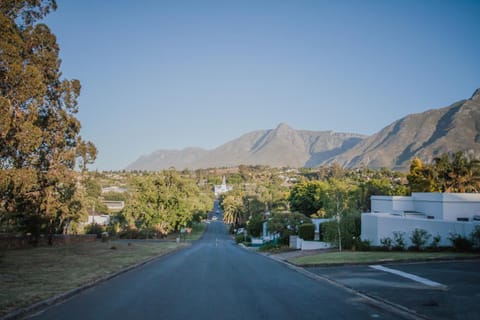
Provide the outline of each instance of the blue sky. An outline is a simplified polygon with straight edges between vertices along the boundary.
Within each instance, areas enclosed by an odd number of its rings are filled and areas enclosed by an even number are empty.
[[[180,149],[191,146],[212,149],[249,131],[274,128],[283,121],[295,129],[318,130],[372,134],[405,115],[445,106],[471,95],[480,85],[480,1],[453,0],[371,1],[317,1],[245,0],[241,1],[127,0],[79,1],[57,0],[59,9],[47,17],[46,22],[56,35],[61,49],[62,69],[65,78],[81,80],[82,86],[79,117],[82,124],[82,136],[96,144],[99,154],[93,169],[104,170],[122,169],[141,155],[160,149]]]

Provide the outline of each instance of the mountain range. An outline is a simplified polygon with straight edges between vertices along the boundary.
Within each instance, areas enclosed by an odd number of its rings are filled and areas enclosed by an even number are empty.
[[[288,124],[282,123],[274,129],[253,131],[211,150],[196,148],[188,148],[181,150],[159,150],[139,158],[128,166],[126,170],[143,170],[154,171],[174,167],[178,169],[190,169],[237,166],[242,164],[249,165],[266,165],[274,167],[315,167],[336,162],[345,167],[351,168],[363,166],[374,168],[384,167],[396,170],[407,170],[413,157],[418,157],[426,162],[432,161],[434,157],[446,152],[463,151],[474,157],[480,157],[480,89],[476,89],[471,98],[456,102],[449,106],[406,116],[390,124],[378,132],[370,136],[352,133],[340,133],[329,131],[309,131],[292,129]]]

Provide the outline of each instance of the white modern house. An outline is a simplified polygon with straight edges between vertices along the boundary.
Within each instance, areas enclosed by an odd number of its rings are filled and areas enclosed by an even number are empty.
[[[404,232],[407,246],[411,245],[410,236],[416,228],[425,230],[433,236],[441,235],[440,246],[450,246],[449,236],[456,234],[468,237],[476,225],[480,225],[480,194],[462,193],[412,193],[412,196],[371,196],[371,212],[361,214],[361,239],[370,241],[373,246],[381,245],[380,240],[387,237],[393,238],[393,232]]]

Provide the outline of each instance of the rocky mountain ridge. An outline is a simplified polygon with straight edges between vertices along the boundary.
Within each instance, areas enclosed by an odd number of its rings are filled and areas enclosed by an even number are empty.
[[[127,167],[127,170],[146,170],[153,171],[174,167],[178,169],[190,169],[237,166],[241,164],[250,165],[268,165],[274,167],[314,167],[335,162],[346,167],[368,166],[374,168],[384,167],[399,170],[406,170],[412,158],[417,156],[426,161],[430,161],[435,157],[445,152],[463,151],[475,157],[480,157],[480,89],[477,89],[470,99],[458,101],[449,106],[406,116],[390,124],[375,134],[368,136],[352,133],[340,133],[329,131],[317,131],[295,130],[283,122],[274,129],[249,132],[212,150],[197,148],[189,148],[181,150],[159,150],[138,159]]]

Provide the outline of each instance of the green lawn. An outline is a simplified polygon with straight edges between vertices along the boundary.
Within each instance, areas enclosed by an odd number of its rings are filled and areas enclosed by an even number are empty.
[[[345,251],[341,252],[332,252],[300,257],[289,260],[293,264],[304,266],[323,265],[350,264],[383,263],[388,262],[415,261],[443,259],[480,258],[480,254],[448,252],[368,252]]]
[[[178,244],[174,242],[148,241],[119,242],[115,241],[103,243],[98,241],[92,243],[72,244],[60,247],[44,247],[4,251],[4,256],[0,258],[0,316],[13,309],[40,301],[55,295],[78,287],[82,285],[96,280],[135,264],[189,245],[184,242]],[[193,235],[197,236],[200,232],[199,228]]]

